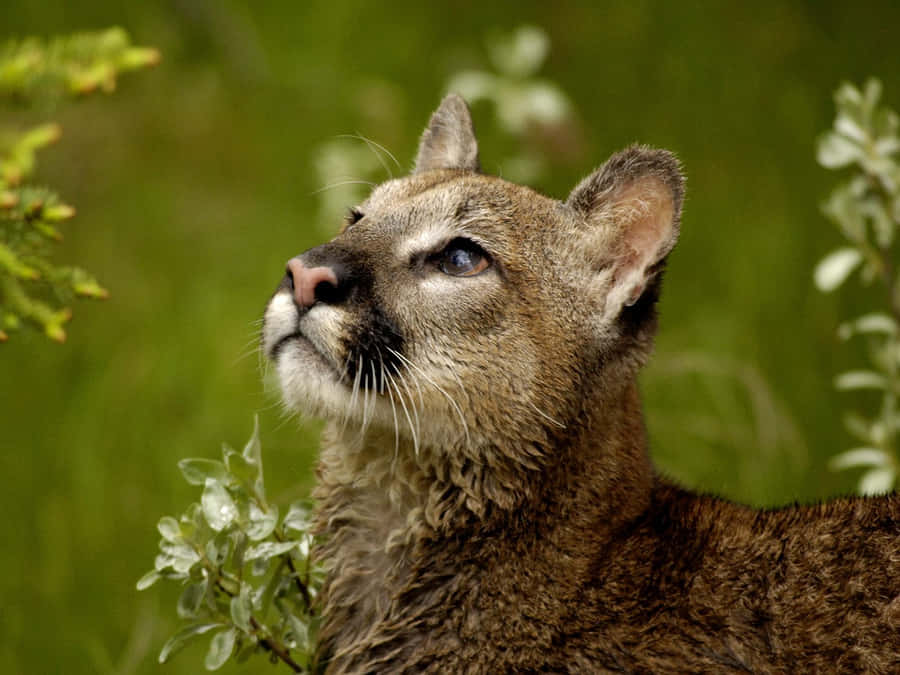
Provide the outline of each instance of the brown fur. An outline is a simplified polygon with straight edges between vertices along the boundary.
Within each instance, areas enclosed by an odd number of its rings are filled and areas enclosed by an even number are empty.
[[[561,203],[478,171],[477,145],[466,105],[454,96],[446,98],[425,131],[413,175],[378,186],[336,240],[302,255],[304,266],[330,266],[341,281],[308,307],[294,302],[288,279],[267,308],[263,343],[278,370],[287,405],[330,419],[324,435],[316,498],[323,543],[317,553],[329,571],[322,601],[321,662],[332,673],[739,672],[843,671],[900,672],[900,502],[896,497],[839,500],[824,505],[759,511],[681,490],[656,476],[649,459],[635,377],[652,346],[662,268],[677,236],[683,188],[678,162],[668,152],[634,147],[614,156]],[[472,278],[448,275],[439,265],[449,241],[475,241],[491,260],[488,269]]]

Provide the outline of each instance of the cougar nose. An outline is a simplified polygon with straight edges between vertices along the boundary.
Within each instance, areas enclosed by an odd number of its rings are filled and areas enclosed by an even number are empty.
[[[333,268],[324,266],[306,267],[298,256],[288,260],[286,276],[298,306],[305,308],[311,307],[316,301],[333,302],[339,286],[338,276]]]

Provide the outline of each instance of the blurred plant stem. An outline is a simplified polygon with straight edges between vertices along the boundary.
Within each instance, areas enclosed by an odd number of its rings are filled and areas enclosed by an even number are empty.
[[[63,326],[73,315],[68,305],[74,296],[104,299],[108,295],[92,275],[77,267],[57,266],[50,261],[53,243],[63,240],[57,225],[75,216],[75,209],[61,201],[54,191],[33,186],[37,152],[60,138],[61,128],[53,123],[16,131],[0,124],[0,343],[8,339],[8,332],[28,323],[37,326],[52,340],[63,342],[67,336]],[[114,90],[119,73],[158,63],[159,53],[154,49],[131,46],[129,37],[121,28],[43,41],[37,39],[13,40],[0,47],[0,104],[52,107],[64,95],[82,95],[98,90],[109,92]]]
[[[835,469],[865,467],[858,489],[863,495],[888,492],[895,484],[898,471],[897,440],[900,424],[897,399],[900,394],[900,281],[897,277],[896,256],[896,233],[900,223],[900,164],[896,161],[900,147],[900,119],[895,112],[880,104],[882,86],[878,80],[869,79],[861,90],[845,83],[835,93],[837,113],[833,127],[819,139],[817,157],[820,164],[829,169],[851,168],[852,176],[835,188],[823,207],[824,212],[839,228],[849,244],[828,254],[816,267],[814,277],[817,288],[827,293],[841,286],[856,271],[864,284],[881,286],[882,310],[858,317],[840,325],[838,335],[845,340],[859,334],[868,340],[872,367],[843,373],[836,377],[835,386],[841,391],[870,390],[880,393],[881,399],[878,414],[870,419],[852,411],[845,418],[846,429],[863,444],[836,456],[829,463]]]

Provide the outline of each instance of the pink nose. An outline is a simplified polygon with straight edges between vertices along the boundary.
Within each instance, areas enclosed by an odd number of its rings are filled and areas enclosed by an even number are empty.
[[[287,264],[287,272],[292,280],[294,298],[299,306],[306,308],[311,307],[316,301],[316,287],[323,282],[330,284],[336,288],[338,284],[337,276],[331,268],[322,266],[310,268],[305,267],[300,259],[296,257],[289,260]]]

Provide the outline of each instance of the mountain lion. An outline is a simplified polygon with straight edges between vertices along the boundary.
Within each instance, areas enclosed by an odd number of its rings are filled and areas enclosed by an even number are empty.
[[[477,145],[467,104],[453,94],[444,99],[424,132],[412,175],[380,184],[349,216],[339,236],[288,261],[287,274],[266,308],[262,347],[276,367],[287,406],[326,419],[316,491],[320,558],[328,572],[322,598],[319,661],[330,673],[745,672],[900,672],[900,499],[844,499],[820,505],[761,511],[686,491],[657,476],[650,461],[635,376],[651,352],[663,266],[678,234],[684,185],[678,160],[669,152],[634,145],[612,157],[560,202],[480,171]]]

